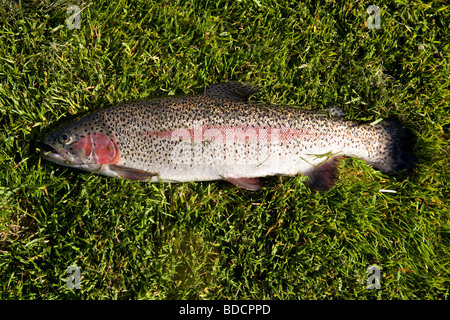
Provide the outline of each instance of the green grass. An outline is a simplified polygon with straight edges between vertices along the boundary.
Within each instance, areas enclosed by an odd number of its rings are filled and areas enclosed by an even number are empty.
[[[368,2],[309,1],[287,5],[279,1],[147,1],[101,1],[83,2],[75,1],[1,1],[0,13],[0,299],[373,299],[448,299],[450,287],[449,138],[449,7],[444,0],[432,2],[378,1],[381,12],[381,29],[366,28]],[[262,91],[255,99],[272,103],[289,104],[317,110],[336,104],[345,110],[347,119],[370,121],[395,117],[417,135],[417,165],[414,173],[387,176],[352,158],[341,162],[339,183],[327,193],[316,193],[303,185],[304,177],[269,178],[263,191],[247,192],[226,183],[147,184],[108,178],[58,166],[40,159],[43,136],[57,126],[94,110],[128,100],[167,95],[200,92],[206,85],[221,81],[242,81],[261,85]],[[65,24],[69,4],[77,4],[83,9],[80,29],[69,30]],[[368,290],[366,270],[372,263],[381,267],[381,290]],[[72,264],[81,267],[81,289],[68,289],[66,269]],[[381,193],[380,189],[394,190],[398,193]]]

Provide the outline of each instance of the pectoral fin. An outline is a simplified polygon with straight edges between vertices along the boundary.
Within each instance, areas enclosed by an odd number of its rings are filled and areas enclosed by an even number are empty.
[[[109,165],[109,169],[115,172],[119,175],[127,179],[134,180],[142,181],[146,181],[150,179],[152,177],[157,175],[157,173],[131,168],[126,167],[112,164],[113,165]]]

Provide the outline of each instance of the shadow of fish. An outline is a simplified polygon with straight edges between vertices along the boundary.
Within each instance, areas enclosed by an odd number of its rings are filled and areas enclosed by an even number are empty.
[[[54,150],[42,154],[44,158],[61,165],[98,173],[107,176],[154,182],[176,182],[226,180],[249,191],[261,189],[260,177],[279,175],[295,175],[300,173],[309,177],[307,183],[311,188],[322,191],[332,187],[336,179],[337,158],[345,156],[362,159],[385,173],[411,168],[411,163],[416,160],[412,150],[414,135],[394,121],[387,121],[375,124],[361,123],[345,120],[339,110],[330,110],[335,116],[289,107],[249,103],[247,98],[259,91],[256,86],[239,83],[219,83],[206,87],[204,95],[165,98],[156,100],[129,103],[90,114],[47,136],[44,142]]]

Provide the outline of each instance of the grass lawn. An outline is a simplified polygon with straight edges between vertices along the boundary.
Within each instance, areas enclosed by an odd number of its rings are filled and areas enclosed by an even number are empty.
[[[450,296],[449,132],[450,115],[449,10],[448,2],[364,1],[308,1],[302,2],[261,0],[221,1],[58,1],[0,1],[0,299],[446,299]],[[256,192],[244,191],[225,182],[168,184],[149,184],[109,178],[52,164],[40,158],[43,137],[58,126],[95,110],[125,101],[160,96],[200,93],[206,85],[222,81],[239,81],[259,84],[263,90],[252,99],[319,110],[336,104],[344,110],[348,119],[363,121],[397,119],[417,136],[416,154],[419,159],[414,172],[385,175],[356,159],[345,159],[340,166],[340,178],[336,186],[326,193],[313,192],[304,185],[305,176],[268,178],[264,189]],[[367,290],[368,266],[380,267],[381,289]],[[82,8],[79,29],[66,26],[69,4]],[[368,28],[368,6],[375,3],[380,9],[380,29]],[[80,267],[80,289],[67,287],[69,266]]]

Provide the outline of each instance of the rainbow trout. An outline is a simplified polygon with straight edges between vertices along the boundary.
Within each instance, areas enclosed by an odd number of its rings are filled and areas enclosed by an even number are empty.
[[[336,176],[337,159],[342,156],[361,158],[374,167],[386,173],[409,168],[415,159],[412,149],[413,134],[392,120],[375,124],[352,122],[339,117],[295,108],[260,104],[250,104],[247,99],[259,90],[256,86],[239,83],[219,83],[207,87],[203,95],[165,98],[156,100],[129,103],[90,114],[47,136],[44,142],[54,150],[43,154],[44,158],[58,164],[101,174],[107,176],[154,182],[176,182],[226,180],[240,187],[251,190],[261,189],[260,177],[279,175],[295,175],[299,173],[309,177],[307,183],[311,188],[322,191],[329,189],[334,183]]]

